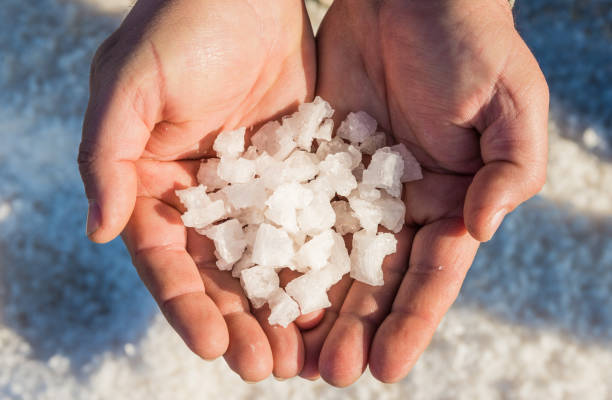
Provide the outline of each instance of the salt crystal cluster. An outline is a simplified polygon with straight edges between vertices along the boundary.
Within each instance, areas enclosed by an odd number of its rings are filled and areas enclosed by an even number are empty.
[[[298,111],[279,122],[273,121],[262,126],[251,138],[252,145],[245,150],[245,128],[220,133],[212,146],[219,157],[205,160],[198,171],[198,186],[175,192],[187,210],[182,216],[183,223],[214,241],[217,267],[240,279],[243,288],[253,307],[258,308],[267,303],[270,309],[269,323],[286,326],[300,315],[331,306],[326,292],[348,272],[353,279],[372,285],[383,285],[382,263],[385,257],[396,252],[396,239],[392,233],[379,232],[379,226],[397,234],[404,224],[405,207],[401,197],[403,183],[422,178],[421,168],[416,159],[403,144],[387,146],[387,135],[377,131],[377,122],[365,112],[349,113],[333,138],[333,108],[318,96],[313,102],[300,105]],[[298,271],[301,275],[281,288],[278,273],[283,268]],[[343,236],[352,233],[352,245],[350,255]]]

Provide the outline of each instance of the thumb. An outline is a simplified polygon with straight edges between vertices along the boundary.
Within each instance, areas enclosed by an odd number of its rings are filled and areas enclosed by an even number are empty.
[[[148,139],[151,129],[142,118],[150,104],[142,100],[147,98],[143,91],[123,86],[117,82],[110,87],[99,88],[98,79],[94,76],[92,80],[92,92],[84,120],[82,138],[79,150],[78,160],[79,168],[89,203],[86,232],[92,241],[102,243],[112,240],[123,230],[134,208],[137,190],[137,177],[134,161],[140,158]]]
[[[491,238],[501,223],[505,215],[538,192],[545,182],[547,153],[548,87],[536,61],[520,38],[520,45],[517,54],[511,54],[509,63],[495,88],[495,93],[490,102],[483,108],[478,129],[482,134],[480,141],[481,153],[484,165],[476,174],[467,192],[464,207],[464,217],[466,226],[473,237],[480,241],[487,241]]]

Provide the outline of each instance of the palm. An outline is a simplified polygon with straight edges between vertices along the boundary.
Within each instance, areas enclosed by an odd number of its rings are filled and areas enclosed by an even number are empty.
[[[508,47],[516,38],[507,4],[497,3],[486,14],[491,20],[507,24],[495,27],[474,25],[484,21],[472,16],[480,4],[458,10],[453,9],[454,2],[367,2],[356,6],[337,1],[326,16],[318,35],[319,71],[317,93],[335,106],[341,119],[348,111],[365,110],[376,118],[383,129],[412,151],[423,166],[424,179],[406,185],[404,194],[407,207],[406,227],[399,236],[398,253],[387,259],[384,266],[385,286],[377,287],[347,282],[333,293],[332,309],[318,329],[304,334],[307,356],[304,376],[316,376],[319,372],[334,385],[347,385],[359,377],[369,361],[372,372],[381,380],[394,381],[404,376],[427,345],[440,320],[455,298],[478,247],[478,242],[468,232],[464,224],[464,211],[470,185],[489,157],[481,148],[481,135],[489,126],[497,101],[504,101],[496,94],[505,91],[504,76],[509,54]]]
[[[303,359],[303,345],[299,330],[293,323],[287,328],[271,327],[267,322],[267,309],[260,309],[252,313],[238,281],[228,273],[217,270],[210,242],[190,229],[186,230],[180,219],[181,205],[173,191],[194,185],[200,159],[210,154],[216,132],[243,126],[254,126],[285,113],[313,96],[314,88],[315,60],[313,36],[300,1],[282,2],[282,6],[263,12],[255,2],[233,1],[178,1],[153,5],[146,2],[138,3],[119,30],[104,44],[94,60],[92,90],[97,96],[92,98],[85,122],[86,137],[88,128],[94,129],[98,118],[105,118],[107,113],[122,116],[127,112],[135,112],[138,118],[117,118],[122,125],[129,119],[128,134],[115,136],[118,148],[133,151],[122,159],[134,162],[137,196],[128,224],[122,234],[140,275],[169,321],[193,351],[204,358],[213,358],[223,353],[230,367],[248,381],[261,380],[273,372],[278,377],[292,377],[301,370]],[[104,102],[124,85],[131,85],[124,97],[132,101],[128,108],[122,103],[122,113]],[[129,194],[122,193],[121,197],[114,197],[122,211],[131,211]],[[117,186],[125,185],[126,192],[136,189],[129,181],[130,171],[123,171]],[[109,70],[114,74],[115,86],[105,87]],[[101,241],[109,232],[96,232]],[[134,69],[139,75],[129,75]]]

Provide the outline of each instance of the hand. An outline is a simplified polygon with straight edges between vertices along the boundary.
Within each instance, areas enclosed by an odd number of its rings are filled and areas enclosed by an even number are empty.
[[[138,272],[169,322],[192,350],[203,358],[211,359],[224,354],[229,366],[247,381],[261,380],[272,373],[284,378],[296,375],[302,369],[303,345],[299,329],[293,324],[284,329],[267,325],[267,311],[258,310],[252,315],[239,283],[229,273],[216,270],[210,242],[182,225],[180,217],[181,206],[173,190],[194,185],[199,159],[209,154],[216,132],[243,126],[254,126],[293,110],[298,103],[311,100],[314,91],[315,69],[314,39],[302,2],[298,0],[258,0],[234,0],[218,1],[194,0],[139,1],[119,29],[105,41],[96,54],[92,66],[90,102],[86,113],[79,156],[79,165],[90,206],[87,228],[89,237],[96,242],[107,242],[121,232]]]
[[[506,214],[538,191],[544,182],[547,140],[548,91],[544,78],[534,58],[514,28],[510,7],[504,0],[441,0],[387,1],[336,0],[324,20],[317,38],[319,66],[317,93],[332,104],[341,119],[348,111],[365,110],[376,118],[383,129],[413,152],[424,168],[424,179],[405,185],[406,227],[399,235],[398,252],[384,261],[384,287],[372,287],[348,280],[331,289],[332,304],[319,327],[303,333],[307,359],[301,376],[313,378],[320,373],[325,380],[337,386],[349,385],[360,376],[368,363],[372,374],[381,381],[394,382],[404,377],[427,346],[439,322],[454,301],[480,242],[490,239]]]

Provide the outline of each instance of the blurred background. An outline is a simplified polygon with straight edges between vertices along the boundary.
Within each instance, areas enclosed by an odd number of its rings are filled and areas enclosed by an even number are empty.
[[[244,399],[274,398],[431,399],[612,399],[612,160],[612,0],[518,0],[514,11],[518,28],[539,61],[550,85],[551,98],[549,178],[543,192],[510,215],[492,241],[482,246],[459,297],[413,372],[398,385],[382,385],[367,373],[348,389],[333,389],[323,382],[308,382],[298,378],[283,382],[272,379],[253,385],[244,383],[219,360],[207,364],[191,354],[168,326],[138,278],[120,241],[99,247],[88,242],[84,234],[86,203],[75,163],[82,117],[87,102],[89,62],[98,44],[117,27],[132,1],[122,0],[3,0],[0,10],[0,288],[0,399],[192,399],[207,398]],[[317,26],[331,0],[307,3],[313,22]]]

